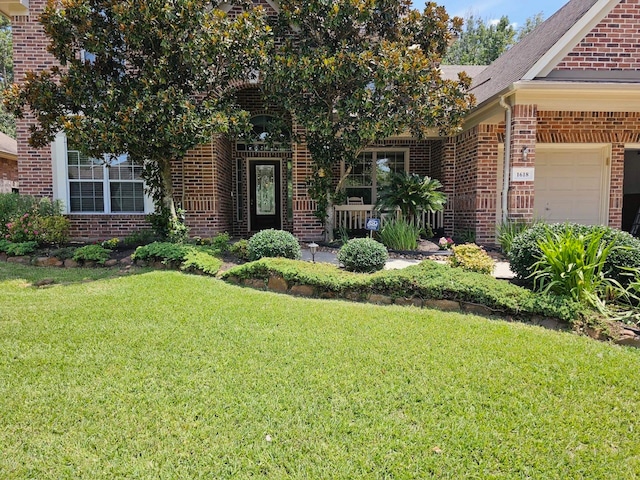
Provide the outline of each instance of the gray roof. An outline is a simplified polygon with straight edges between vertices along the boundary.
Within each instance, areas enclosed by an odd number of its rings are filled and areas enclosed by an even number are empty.
[[[458,73],[464,72],[473,79],[479,75],[483,71],[487,68],[487,65],[441,65],[440,67],[441,75],[443,79],[452,80],[458,80]]]
[[[1,132],[0,133],[0,155],[4,154],[13,157],[17,157],[17,142],[16,140]]]
[[[559,10],[536,28],[497,59],[475,78],[470,92],[476,96],[477,106],[481,104],[522,78],[536,63],[549,50],[566,34],[577,21],[583,17],[598,0],[571,0]]]

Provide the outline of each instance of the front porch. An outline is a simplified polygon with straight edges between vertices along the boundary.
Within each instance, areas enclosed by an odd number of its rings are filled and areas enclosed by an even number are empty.
[[[367,219],[372,218],[380,219],[382,227],[386,221],[395,218],[399,218],[401,213],[399,209],[393,212],[379,212],[374,204],[363,205],[338,205],[334,206],[334,211],[335,229],[340,230],[344,229],[351,231],[365,230]],[[442,231],[444,228],[444,212],[423,211],[418,219],[418,226],[422,229],[428,226],[434,232]]]

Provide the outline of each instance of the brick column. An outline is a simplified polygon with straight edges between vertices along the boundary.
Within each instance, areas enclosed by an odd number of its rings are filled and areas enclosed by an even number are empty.
[[[623,187],[624,179],[624,155],[625,151],[624,144],[620,143],[613,143],[611,157],[609,160],[611,168],[610,189],[608,220],[608,226],[620,229],[622,225]]]
[[[511,168],[518,167],[535,167],[535,154],[537,123],[537,105],[515,105],[512,110],[511,139]],[[510,181],[510,186],[508,198],[509,219],[533,220],[534,194],[534,181]]]
[[[46,4],[46,0],[31,0],[29,4],[29,14],[11,17],[13,41],[14,77],[16,82],[22,82],[26,72],[30,70],[39,71],[50,68],[56,63],[54,57],[47,52],[48,40],[38,19]],[[51,148],[34,149],[27,144],[30,136],[29,126],[35,122],[33,116],[26,114],[24,118],[17,120],[17,142],[19,187],[20,193],[42,197],[53,197],[53,174],[51,154]]]
[[[311,175],[312,169],[312,163],[311,156],[307,148],[305,143],[295,143],[292,145],[293,169],[293,233],[300,241],[322,240],[324,236],[324,232],[322,224],[318,218],[314,215],[316,208],[316,202],[311,199],[308,193],[307,178]],[[299,135],[302,131],[302,127],[294,123],[293,130]]]
[[[443,185],[442,190],[448,198],[443,212],[444,228],[445,234],[449,236],[453,235],[455,218],[455,183],[456,143],[454,138],[449,137],[443,141],[439,173],[438,179]]]

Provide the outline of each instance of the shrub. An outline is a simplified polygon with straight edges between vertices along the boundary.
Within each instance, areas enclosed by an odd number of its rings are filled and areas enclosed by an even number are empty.
[[[222,265],[222,260],[212,255],[208,252],[200,249],[192,248],[185,255],[184,261],[181,266],[181,269],[187,271],[198,271],[210,275],[215,275]]]
[[[248,242],[246,239],[242,239],[230,245],[229,249],[230,253],[234,255],[240,259],[246,261],[249,259],[248,248]]]
[[[73,260],[80,262],[95,262],[99,264],[104,264],[110,257],[111,250],[105,248],[100,245],[87,245],[76,249],[73,255]]]
[[[69,259],[73,259],[73,257],[77,248],[78,247],[63,247],[52,251],[51,254],[52,256],[57,258],[62,261]]]
[[[114,238],[109,239],[102,242],[101,244],[104,248],[111,249],[111,250],[115,249],[119,246],[120,242],[119,238],[114,237]]]
[[[408,222],[403,218],[398,219],[392,219],[387,221],[378,233],[379,240],[388,248],[395,250],[416,250],[418,245],[417,241],[420,234],[420,228],[415,225]]]
[[[43,243],[54,245],[60,245],[66,243],[69,239],[70,222],[69,219],[60,215],[55,215],[51,216],[38,217],[37,224],[40,234],[39,240]]]
[[[227,252],[229,249],[230,243],[229,245],[230,238],[229,234],[226,232],[222,233],[218,233],[211,241],[211,245],[216,249],[221,252]]]
[[[606,278],[604,270],[609,253],[615,248],[613,242],[603,242],[604,230],[593,230],[586,234],[574,232],[571,228],[556,233],[548,229],[546,237],[538,243],[541,254],[540,258],[533,266],[534,289],[547,293],[551,293],[569,296],[576,301],[585,301],[599,310],[604,311],[604,304],[601,300],[611,282]]]
[[[383,268],[388,258],[388,252],[384,245],[370,238],[360,238],[350,240],[339,249],[337,256],[338,260],[343,264],[346,270],[357,272],[372,272],[380,270]]]
[[[0,193],[0,232],[3,236],[9,233],[7,225],[13,219],[18,218],[27,213],[31,213],[37,201],[34,197],[21,195],[14,193]]]
[[[508,220],[497,226],[497,239],[503,253],[508,254],[511,249],[513,239],[529,228],[537,222],[533,222],[533,223],[522,220]]]
[[[465,270],[489,275],[492,273],[495,266],[495,262],[486,252],[483,248],[475,244],[468,243],[461,245],[453,246],[452,249],[453,254],[449,259],[451,266],[461,268]]]
[[[159,239],[153,230],[147,229],[143,229],[129,234],[122,239],[122,244],[129,247],[135,247],[149,244]]]
[[[561,234],[569,230],[578,235],[584,235],[586,239],[589,233],[603,232],[601,240],[606,244],[613,243],[614,247],[608,256],[603,271],[613,279],[624,285],[629,284],[630,278],[627,273],[629,268],[640,268],[640,241],[626,232],[604,226],[588,226],[571,223],[557,224],[551,224],[537,223],[514,238],[508,257],[511,265],[511,270],[525,283],[532,285],[533,279],[529,278],[533,271],[533,266],[538,260],[542,253],[539,246],[539,242],[545,240],[548,231],[552,234]]]
[[[5,252],[6,254],[6,250],[11,243],[7,239],[3,238],[0,238],[0,252]]]
[[[293,259],[299,259],[301,256],[301,248],[296,238],[290,233],[285,231],[272,229],[267,229],[259,232],[252,236],[249,240],[247,249],[250,260],[256,260],[265,257],[281,257]]]
[[[30,213],[25,213],[22,215],[14,219],[6,225],[8,232],[6,236],[8,240],[14,243],[18,243],[30,241],[37,241],[39,238],[39,234],[37,221],[37,217]]]
[[[38,246],[38,242],[34,241],[27,241],[23,242],[13,243],[8,243],[4,249],[8,256],[19,256],[28,255],[32,253],[36,250]]]
[[[165,264],[180,264],[184,259],[190,247],[186,245],[167,242],[153,242],[153,243],[143,246],[138,247],[132,256],[132,259],[137,260],[143,260],[160,261]]]

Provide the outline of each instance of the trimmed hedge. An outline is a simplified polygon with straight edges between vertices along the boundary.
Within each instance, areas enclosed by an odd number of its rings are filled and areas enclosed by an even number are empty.
[[[256,260],[265,257],[281,257],[293,259],[297,259],[301,258],[301,248],[296,238],[291,233],[282,230],[266,229],[255,234],[249,239],[247,248],[248,254],[250,260]]]
[[[511,270],[515,273],[520,280],[530,286],[534,283],[530,277],[533,266],[541,255],[541,251],[537,242],[546,239],[548,230],[555,234],[560,235],[570,229],[578,235],[587,235],[591,233],[603,233],[602,241],[608,243],[613,242],[615,246],[621,248],[614,248],[606,261],[605,270],[611,272],[610,277],[625,285],[632,279],[627,275],[628,271],[624,268],[640,268],[640,240],[625,232],[606,226],[589,226],[572,223],[553,224],[537,223],[514,238],[508,255]]]
[[[346,270],[356,272],[374,272],[380,270],[384,267],[388,257],[388,253],[386,247],[382,244],[370,238],[356,238],[349,241],[341,247],[337,254],[337,258],[344,266]]]
[[[171,267],[178,267],[182,270],[190,272],[201,272],[210,275],[215,275],[221,267],[223,262],[217,255],[220,251],[212,247],[187,245],[183,244],[166,242],[154,242],[147,245],[138,247],[132,256],[133,261],[153,261],[160,262]]]
[[[564,297],[540,294],[518,286],[481,274],[466,271],[426,260],[417,265],[398,270],[381,271],[371,274],[362,274],[344,271],[330,264],[302,262],[283,259],[262,259],[257,261],[234,267],[223,274],[221,278],[259,279],[266,280],[272,275],[279,275],[291,284],[309,285],[338,296],[348,292],[356,294],[359,298],[366,299],[371,294],[382,294],[397,298],[406,297],[419,297],[425,299],[445,299],[485,305],[498,313],[512,315],[536,315],[557,318],[572,324],[588,317],[589,313],[583,306]]]

